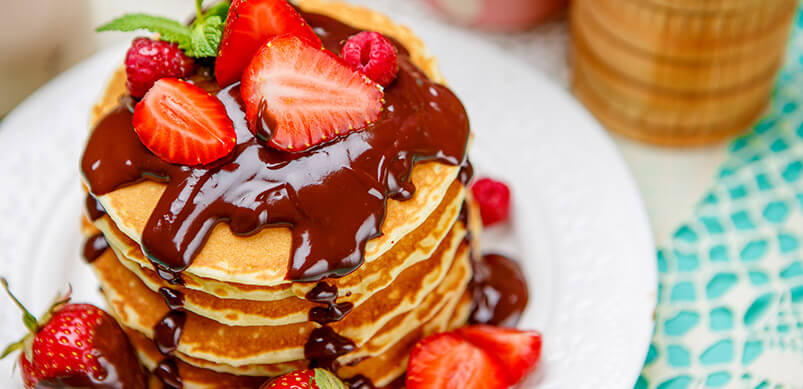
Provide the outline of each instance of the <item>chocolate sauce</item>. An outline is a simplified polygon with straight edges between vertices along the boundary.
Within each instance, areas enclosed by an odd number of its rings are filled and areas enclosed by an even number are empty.
[[[180,272],[173,271],[164,267],[160,264],[154,262],[154,268],[157,273],[159,277],[166,281],[172,285],[185,285],[185,283],[181,276]]]
[[[162,287],[159,290],[160,295],[163,297],[168,307],[172,310],[179,310],[183,309],[184,297],[182,293],[178,290]]]
[[[470,212],[468,203],[464,201],[459,212],[457,221],[461,222],[466,229],[465,235],[462,242],[469,245],[469,256],[472,261],[474,261],[477,253],[474,253],[473,234],[470,228],[469,219],[469,212]]]
[[[387,198],[409,198],[415,189],[409,179],[415,162],[431,160],[455,166],[463,164],[469,135],[468,119],[462,104],[448,88],[433,82],[412,63],[406,49],[399,47],[399,75],[385,91],[385,105],[380,117],[366,128],[302,152],[290,153],[266,147],[248,130],[238,83],[219,91],[213,91],[224,104],[236,130],[238,143],[230,155],[209,165],[189,167],[170,164],[157,158],[142,145],[131,126],[132,113],[125,102],[101,120],[90,138],[82,160],[82,171],[93,195],[101,195],[146,179],[166,182],[166,189],[148,220],[142,238],[143,251],[154,261],[175,274],[187,268],[203,245],[209,233],[218,222],[226,221],[235,235],[247,236],[269,226],[286,226],[292,229],[292,255],[287,274],[289,281],[312,281],[345,275],[355,270],[363,261],[366,241],[380,235]],[[304,13],[307,22],[318,31],[326,48],[338,53],[345,39],[360,31],[325,16]]]
[[[322,367],[331,371],[336,371],[338,366],[336,360],[339,357],[354,350],[355,346],[354,342],[349,339],[339,335],[330,326],[323,326],[312,331],[308,340],[305,345],[305,358],[310,361],[310,368]]]
[[[358,375],[351,378],[344,380],[344,383],[351,389],[376,389],[372,381],[368,378],[362,375]]]
[[[176,360],[173,354],[177,348],[186,320],[186,313],[183,308],[184,296],[180,291],[164,287],[160,287],[159,292],[170,310],[154,327],[154,343],[158,349],[165,357],[158,364],[154,371],[154,375],[162,381],[168,388],[177,389],[184,388],[179,372]]]
[[[109,248],[108,242],[106,240],[103,234],[99,233],[85,240],[82,253],[84,258],[87,262],[91,264],[93,262]]]
[[[108,316],[100,320],[100,324],[96,327],[93,343],[94,350],[92,352],[100,366],[100,370],[96,375],[90,376],[83,374],[78,374],[71,376],[39,381],[34,388],[117,389],[143,389],[147,387],[145,374],[128,339],[123,331],[115,321]]]
[[[159,321],[154,328],[154,341],[159,350],[163,354],[170,354],[176,350],[186,319],[186,312],[179,310],[171,310],[166,316]]]
[[[349,339],[339,335],[326,324],[341,320],[352,310],[353,304],[349,302],[337,303],[338,291],[337,287],[323,282],[318,282],[314,288],[304,297],[311,302],[326,304],[326,307],[313,307],[308,314],[309,320],[323,325],[323,327],[313,330],[305,345],[305,358],[310,360],[310,367],[322,367],[336,372],[337,367],[336,358],[356,349],[354,343]]]
[[[86,194],[85,203],[85,207],[87,215],[90,220],[94,221],[100,218],[106,214],[106,211],[97,199],[90,194]]]
[[[482,257],[473,261],[474,275],[471,284],[471,288],[473,295],[473,307],[470,319],[471,324],[487,324],[506,327],[515,327],[518,322],[523,311],[527,305],[529,295],[526,281],[518,264],[514,261],[504,256],[496,254],[487,254]]]
[[[469,159],[466,158],[461,166],[461,169],[458,176],[458,179],[464,186],[468,186],[472,179],[474,175],[474,171],[473,166]]]
[[[158,363],[153,373],[167,388],[174,389],[179,389],[183,388],[183,383],[179,373],[177,362],[173,357],[167,357]]]
[[[304,297],[308,300],[317,303],[327,304],[327,307],[315,307],[310,310],[308,316],[310,321],[316,322],[323,325],[341,320],[353,309],[353,304],[349,302],[337,303],[338,291],[337,287],[324,282],[320,282]]]

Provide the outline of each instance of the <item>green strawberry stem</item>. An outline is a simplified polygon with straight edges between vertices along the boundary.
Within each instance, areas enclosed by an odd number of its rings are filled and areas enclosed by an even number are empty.
[[[54,313],[58,311],[61,307],[70,301],[71,287],[66,294],[59,294],[46,313],[39,320],[27,310],[27,309],[10,290],[8,282],[5,278],[0,277],[0,283],[15,304],[22,312],[23,323],[30,332],[24,338],[6,347],[0,355],[0,360],[14,352],[23,349],[29,355],[33,338],[38,332],[43,325],[50,321]],[[28,357],[30,361],[30,354]]]
[[[37,318],[30,313],[27,309],[10,290],[8,282],[5,278],[0,278],[0,282],[8,295],[10,296],[12,300],[23,313],[23,322],[28,329],[32,333],[36,333],[39,329],[39,324]]]

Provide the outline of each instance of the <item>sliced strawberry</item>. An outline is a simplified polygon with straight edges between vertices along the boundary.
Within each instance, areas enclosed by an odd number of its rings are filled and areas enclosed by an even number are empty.
[[[187,82],[171,78],[164,78],[157,81],[135,108],[133,119],[133,126],[142,143],[158,157],[170,163],[190,165],[198,165],[210,163],[229,154],[236,144],[236,133],[223,105],[217,98],[200,88]]]
[[[407,370],[406,389],[436,389],[449,388],[472,389],[495,389],[508,387],[502,368],[497,360],[481,349],[454,333],[443,333],[430,336],[420,341],[411,352]]]
[[[510,385],[518,383],[524,376],[535,368],[540,357],[542,342],[540,333],[533,331],[527,331],[483,325],[477,325],[458,329],[456,332],[475,345],[481,348],[499,360],[503,366]]]
[[[340,135],[362,128],[379,117],[383,102],[383,93],[380,86],[354,70],[329,51],[312,45],[298,37],[285,35],[273,39],[261,47],[243,74],[241,92],[246,108],[247,117],[251,130],[264,139],[269,139],[272,146],[285,151],[300,151]]]
[[[220,86],[224,87],[240,80],[241,74],[256,52],[267,40],[278,35],[292,34],[307,40],[316,47],[322,47],[320,39],[297,11],[285,0],[235,0],[230,6],[215,66],[215,76]]]

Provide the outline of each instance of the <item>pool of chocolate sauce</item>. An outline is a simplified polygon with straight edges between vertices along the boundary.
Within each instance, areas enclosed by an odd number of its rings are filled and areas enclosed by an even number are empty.
[[[473,295],[472,304],[473,308],[470,319],[471,324],[486,324],[505,327],[515,327],[528,303],[529,294],[527,284],[521,269],[516,261],[499,254],[487,254],[473,259],[473,268],[474,274],[470,286]]]

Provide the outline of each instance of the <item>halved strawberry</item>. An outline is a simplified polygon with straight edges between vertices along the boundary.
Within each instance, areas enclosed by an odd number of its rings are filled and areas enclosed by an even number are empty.
[[[449,388],[472,389],[495,389],[508,387],[504,372],[498,361],[483,350],[469,342],[464,338],[453,333],[443,333],[430,336],[420,341],[411,352],[407,370],[406,389],[436,389]]]
[[[246,108],[247,117],[251,130],[264,139],[269,139],[272,146],[285,151],[300,151],[340,135],[362,128],[378,118],[383,105],[383,93],[380,86],[351,68],[332,53],[295,36],[285,35],[271,40],[261,47],[243,74],[241,92]]]
[[[231,120],[227,115],[224,105],[214,96],[202,89],[187,82],[172,78],[164,78],[157,81],[136,106],[133,117],[133,126],[142,143],[159,158],[171,163],[189,165],[198,165],[210,163],[229,154],[236,144],[236,134]]]
[[[477,325],[458,329],[456,332],[475,345],[481,348],[499,360],[502,364],[510,385],[518,383],[524,376],[535,368],[540,357],[542,342],[540,333],[533,331],[527,331],[483,325]]]
[[[271,38],[283,34],[292,34],[307,40],[316,47],[322,47],[320,39],[297,11],[285,0],[235,0],[230,6],[215,65],[215,76],[220,86],[224,87],[240,80],[241,74],[261,45]]]

